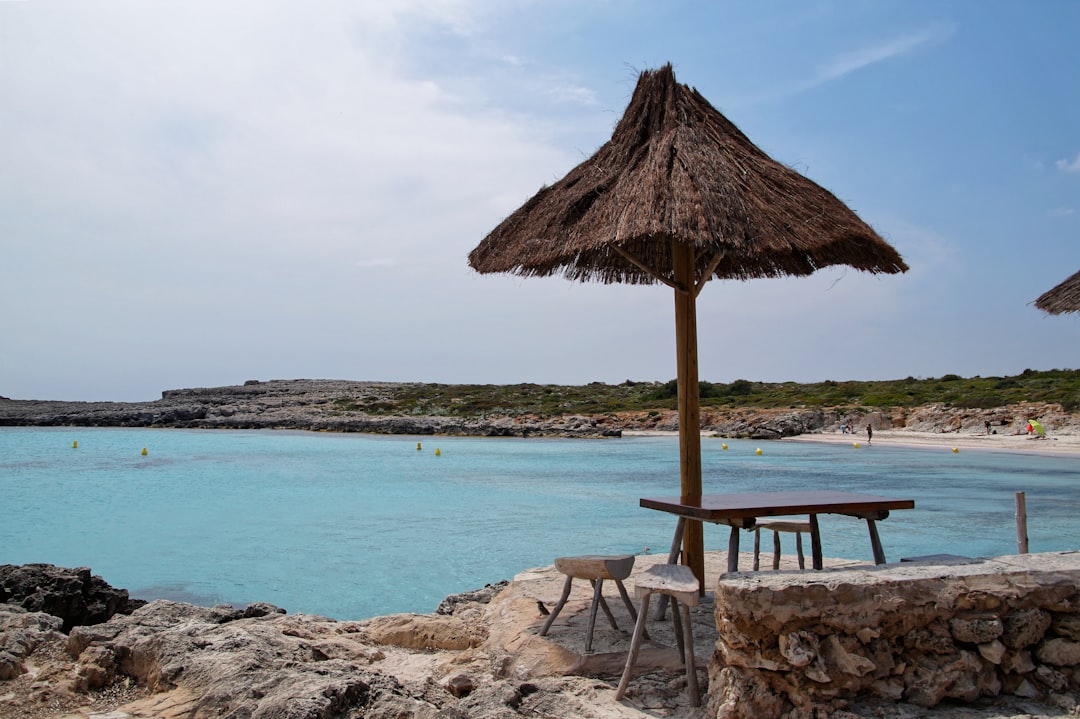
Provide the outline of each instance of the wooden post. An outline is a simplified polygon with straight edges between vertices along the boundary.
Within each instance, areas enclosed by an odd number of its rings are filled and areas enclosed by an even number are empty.
[[[810,514],[809,519],[811,539],[812,567],[816,570],[821,570],[823,567],[823,554],[820,535],[818,519],[816,514]]]
[[[739,548],[740,540],[739,533],[741,529],[733,524],[730,528],[727,563],[727,572],[738,572]]]
[[[874,518],[866,517],[874,561],[878,565],[887,563],[880,539]]]
[[[1024,492],[1016,492],[1015,496],[1016,516],[1016,525],[1018,549],[1018,554],[1027,554],[1029,551],[1027,529],[1026,500]]]
[[[686,504],[700,504],[702,491],[700,432],[700,407],[696,323],[695,254],[692,245],[672,241],[675,299],[678,404],[680,444],[681,501]],[[683,560],[698,579],[701,593],[705,590],[703,534],[702,522],[687,522],[684,529]]]

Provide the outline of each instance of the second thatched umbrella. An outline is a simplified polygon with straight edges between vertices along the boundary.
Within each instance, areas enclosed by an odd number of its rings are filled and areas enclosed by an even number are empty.
[[[524,276],[565,275],[568,279],[637,284],[662,283],[674,288],[682,502],[695,503],[701,500],[700,420],[695,299],[708,280],[808,275],[821,267],[842,264],[873,273],[898,273],[908,269],[898,253],[830,192],[766,155],[695,90],[676,82],[671,65],[642,73],[630,103],[607,144],[553,185],[542,189],[489,233],[469,255],[469,264],[480,273],[508,272]],[[703,581],[703,541],[700,522],[688,522],[683,544],[685,561]]]
[[[1034,303],[1036,307],[1050,314],[1058,315],[1068,312],[1080,312],[1080,270],[1055,287],[1041,295]]]

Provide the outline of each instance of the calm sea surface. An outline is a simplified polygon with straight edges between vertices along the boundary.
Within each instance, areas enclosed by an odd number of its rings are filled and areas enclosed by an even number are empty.
[[[200,604],[270,602],[292,611],[352,620],[394,612],[431,612],[447,594],[474,589],[569,554],[667,552],[675,518],[638,507],[638,497],[679,494],[677,438],[635,437],[612,440],[559,440],[381,436],[273,431],[217,431],[38,428],[0,428],[0,563],[46,562],[63,566],[86,566],[139,599],[168,598]],[[936,553],[988,556],[1016,553],[1014,493],[1026,492],[1031,552],[1080,548],[1080,459],[1002,453],[780,443],[702,440],[705,492],[765,491],[822,488],[915,498],[916,510],[895,512],[879,526],[888,559]],[[846,517],[821,517],[825,556],[871,560],[865,523]],[[705,525],[706,549],[727,549],[727,527]]]

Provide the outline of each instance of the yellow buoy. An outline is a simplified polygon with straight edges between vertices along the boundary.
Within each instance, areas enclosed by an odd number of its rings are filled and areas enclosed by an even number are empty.
[[[77,441],[73,441],[72,448],[76,448],[78,447],[78,443]]]
[[[861,446],[859,442],[855,442],[854,444],[853,442],[853,447],[857,449]]]
[[[951,449],[953,453],[958,453],[959,451],[959,449],[955,447]]]
[[[726,450],[728,449],[728,445],[725,444],[727,443],[722,443],[721,446],[722,450]]]
[[[761,448],[757,448],[756,451],[756,455],[762,455],[763,453]]]
[[[441,450],[438,448],[436,448],[435,453],[434,451],[435,456],[441,456]]]
[[[418,442],[416,447],[417,451],[421,451],[422,450],[422,446],[420,442]]]
[[[147,456],[148,453],[146,447],[142,448],[141,455],[143,456]]]

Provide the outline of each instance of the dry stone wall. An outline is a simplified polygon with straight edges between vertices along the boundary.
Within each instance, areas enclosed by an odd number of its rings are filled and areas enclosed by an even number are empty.
[[[710,666],[709,717],[729,719],[784,717],[795,719],[832,713],[858,697],[870,696],[933,708],[944,700],[970,701],[1004,694],[1039,697],[1080,689],[1080,551],[979,559],[940,558],[919,562],[807,572],[771,572],[722,575],[715,592],[715,612],[719,637]]]

